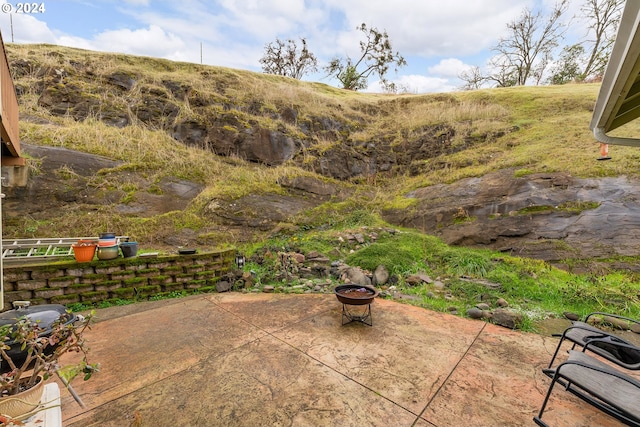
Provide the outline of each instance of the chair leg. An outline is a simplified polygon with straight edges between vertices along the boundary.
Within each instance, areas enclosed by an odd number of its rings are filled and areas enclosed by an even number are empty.
[[[559,351],[564,340],[564,336],[562,336],[559,341],[555,351],[551,360],[549,364],[548,368],[551,368]],[[574,345],[575,347],[575,344]]]
[[[534,420],[536,424],[542,427],[548,427],[548,425],[541,420],[542,416],[547,404],[552,391],[557,379],[557,375],[553,375],[553,378],[540,410],[538,415],[534,417]]]

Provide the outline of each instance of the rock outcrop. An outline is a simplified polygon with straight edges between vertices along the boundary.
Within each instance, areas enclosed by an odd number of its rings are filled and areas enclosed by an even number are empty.
[[[389,209],[384,212],[384,218],[392,224],[416,228],[441,237],[449,244],[492,249],[517,255],[530,257],[558,263],[566,259],[588,259],[613,255],[634,256],[640,252],[640,183],[623,177],[591,179],[579,179],[562,173],[535,174],[515,178],[513,170],[503,170],[478,178],[465,179],[449,185],[436,185],[415,190],[405,196],[415,200],[415,207],[408,209]],[[626,268],[638,268],[631,265]]]
[[[220,156],[234,156],[253,162],[273,166],[291,163],[327,177],[343,180],[374,177],[379,174],[418,173],[424,160],[466,149],[484,141],[502,136],[508,129],[477,134],[470,129],[467,135],[456,135],[455,128],[443,123],[419,127],[399,135],[391,130],[364,141],[354,136],[381,114],[390,114],[374,104],[345,115],[337,101],[324,113],[315,112],[302,106],[279,101],[273,103],[255,98],[249,99],[228,89],[224,82],[232,77],[220,75],[211,67],[188,64],[191,81],[181,80],[178,74],[171,78],[159,78],[132,71],[126,57],[112,56],[100,67],[96,66],[94,56],[82,60],[53,54],[45,61],[36,55],[21,59],[10,54],[9,58],[18,96],[37,96],[37,105],[55,116],[67,116],[79,121],[91,118],[119,128],[134,125],[140,125],[166,132],[181,143],[210,150]],[[186,65],[151,58],[137,59],[140,64],[147,62],[157,70],[172,70]],[[401,107],[390,101],[386,108],[395,111]]]

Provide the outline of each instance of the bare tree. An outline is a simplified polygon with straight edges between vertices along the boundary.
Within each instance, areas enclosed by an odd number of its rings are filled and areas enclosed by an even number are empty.
[[[494,49],[498,57],[499,72],[497,76],[492,76],[492,80],[496,81],[500,80],[505,84],[510,83],[510,79],[505,80],[504,76],[514,76],[513,85],[525,85],[531,78],[535,78],[536,82],[540,82],[554,50],[564,36],[565,28],[560,19],[568,7],[568,0],[560,0],[554,7],[550,14],[546,16],[539,10],[534,12],[526,7],[518,19],[507,24],[509,35],[501,39]]]
[[[505,57],[498,56],[490,59],[489,63],[492,71],[487,77],[487,81],[493,81],[497,87],[509,87],[517,85],[518,78],[517,75],[517,69],[513,67],[512,63]]]
[[[381,32],[374,27],[369,28],[363,23],[357,29],[363,32],[365,36],[365,40],[360,42],[361,57],[354,61],[350,57],[342,58],[335,57],[325,68],[329,75],[334,75],[342,84],[344,89],[357,90],[366,88],[368,84],[368,77],[372,74],[377,74],[384,88],[388,90],[394,90],[393,84],[388,82],[386,75],[391,64],[396,64],[396,69],[406,65],[405,59],[397,52],[393,52],[390,40],[386,31]]]
[[[301,79],[305,74],[317,71],[317,58],[307,49],[307,43],[305,38],[300,38],[302,45],[299,50],[295,40],[289,39],[286,43],[277,38],[275,42],[270,43],[265,46],[265,55],[258,61],[262,64],[262,68],[265,73],[285,76],[297,79]]]
[[[588,39],[582,43],[588,53],[588,58],[582,72],[581,80],[598,75],[602,75],[606,66],[620,20],[623,6],[625,0],[586,0],[581,10],[583,18],[589,22],[588,29],[589,27]]]
[[[490,79],[483,75],[479,66],[473,66],[468,69],[460,73],[458,78],[466,83],[460,88],[463,90],[472,90],[481,88],[484,83]]]

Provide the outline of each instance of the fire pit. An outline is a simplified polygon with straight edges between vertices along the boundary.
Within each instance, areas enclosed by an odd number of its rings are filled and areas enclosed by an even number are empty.
[[[363,286],[355,284],[343,284],[335,287],[334,291],[338,300],[343,304],[342,309],[342,325],[356,321],[372,326],[371,308],[371,304],[379,293],[376,289],[368,286]],[[365,310],[355,313],[348,306],[363,306],[367,306]]]

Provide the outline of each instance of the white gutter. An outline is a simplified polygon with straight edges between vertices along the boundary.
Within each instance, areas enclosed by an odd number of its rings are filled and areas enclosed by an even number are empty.
[[[633,86],[640,74],[640,0],[627,0],[619,26],[617,36],[603,78],[590,125],[596,139],[602,143],[616,145],[640,146],[640,141],[635,141],[631,138],[612,137],[605,134],[624,124],[633,117],[616,121],[616,117],[626,101],[631,97],[638,97],[638,88]]]
[[[622,145],[627,146],[640,147],[640,139],[619,137],[613,137],[606,134],[603,128],[597,127],[593,131],[595,138],[600,142],[605,144],[616,145]]]

